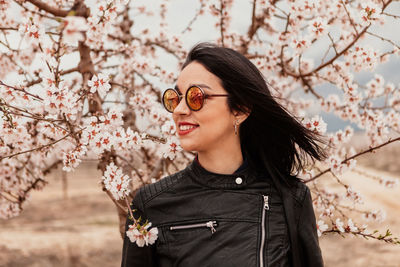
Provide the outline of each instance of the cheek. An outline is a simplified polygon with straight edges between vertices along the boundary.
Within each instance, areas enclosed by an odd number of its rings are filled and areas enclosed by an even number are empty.
[[[207,116],[202,116],[201,121],[199,121],[204,127],[203,126],[203,131],[221,132],[225,132],[230,130],[231,123],[230,123],[232,119],[229,112],[225,110],[221,109],[217,111],[212,113],[207,114]]]

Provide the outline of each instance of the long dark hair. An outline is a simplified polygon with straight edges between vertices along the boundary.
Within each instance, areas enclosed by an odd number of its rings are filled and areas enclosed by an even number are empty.
[[[296,173],[304,168],[309,161],[321,160],[326,157],[324,151],[318,143],[326,143],[322,136],[315,133],[304,126],[282,106],[272,96],[266,82],[261,73],[253,63],[240,53],[230,48],[220,47],[210,43],[200,43],[191,49],[183,65],[182,69],[192,62],[195,61],[201,64],[209,71],[218,77],[222,82],[222,86],[229,93],[228,104],[231,111],[251,112],[249,116],[240,126],[239,130],[241,146],[254,164],[261,169],[274,170],[290,180],[291,174]]]

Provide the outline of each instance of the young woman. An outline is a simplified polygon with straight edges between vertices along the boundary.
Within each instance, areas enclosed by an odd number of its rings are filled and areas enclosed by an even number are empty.
[[[139,247],[125,238],[121,266],[219,266],[323,266],[317,235],[315,218],[309,189],[294,174],[303,168],[306,159],[320,160],[326,157],[318,143],[321,139],[302,125],[274,100],[261,73],[249,60],[236,51],[202,42],[190,51],[174,88],[164,91],[163,105],[173,115],[182,148],[187,151],[196,151],[196,157],[191,164],[181,171],[139,189],[132,203],[136,216],[150,221],[159,230],[157,241],[152,246]],[[128,218],[127,225],[132,223]]]

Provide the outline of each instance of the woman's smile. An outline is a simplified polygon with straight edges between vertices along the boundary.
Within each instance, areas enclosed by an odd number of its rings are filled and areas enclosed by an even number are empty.
[[[195,130],[200,125],[193,124],[186,122],[181,122],[179,123],[178,124],[178,135],[180,136],[185,135]]]

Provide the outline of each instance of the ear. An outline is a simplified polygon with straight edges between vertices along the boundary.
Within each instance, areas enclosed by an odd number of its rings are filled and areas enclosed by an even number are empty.
[[[239,125],[240,124],[245,121],[250,114],[252,112],[249,110],[244,111],[246,112],[238,111],[234,111],[233,114],[236,120],[239,121]]]

